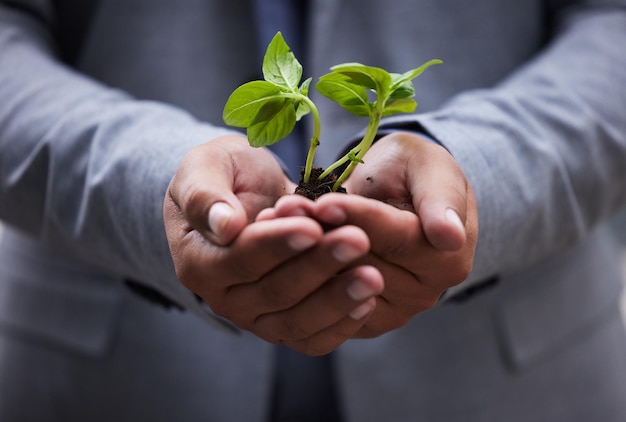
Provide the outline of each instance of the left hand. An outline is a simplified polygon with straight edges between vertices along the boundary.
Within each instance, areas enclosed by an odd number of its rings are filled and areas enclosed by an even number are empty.
[[[328,194],[313,202],[293,195],[281,198],[274,208],[262,211],[258,219],[268,219],[290,215],[307,215],[330,226],[353,225],[360,227],[368,235],[371,245],[370,253],[354,265],[372,265],[381,272],[385,283],[384,291],[378,296],[375,310],[355,337],[374,337],[404,325],[415,315],[434,306],[444,291],[466,279],[471,269],[476,245],[478,226],[477,208],[472,189],[457,163],[444,148],[413,134],[399,132],[380,139],[365,156],[365,163],[358,165],[345,185],[350,194]]]
[[[443,251],[455,251],[467,246],[471,247],[472,253],[475,246],[478,227],[478,214],[474,194],[468,180],[451,154],[441,146],[413,133],[405,132],[397,132],[384,137],[372,146],[364,158],[364,162],[355,168],[345,185],[349,193],[375,199],[398,208],[414,212],[420,219],[424,235],[435,249]]]
[[[369,249],[369,238],[360,228],[346,225],[325,234],[318,221],[305,217],[295,217],[253,222],[259,210],[274,204],[277,199],[293,188],[275,159],[264,149],[251,148],[246,139],[238,135],[227,135],[194,148],[183,159],[168,188],[163,207],[164,224],[176,272],[181,283],[202,298],[216,314],[270,342],[284,344],[306,355],[318,355],[330,352],[360,329],[376,304],[375,296],[383,290],[382,276],[373,269],[354,267],[353,262],[366,255]]]

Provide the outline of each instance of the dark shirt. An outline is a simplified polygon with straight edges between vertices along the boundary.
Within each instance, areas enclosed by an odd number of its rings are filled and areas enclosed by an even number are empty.
[[[275,367],[269,422],[341,422],[333,368],[333,353],[320,357],[308,357],[299,354],[286,347],[276,346],[274,367]],[[258,32],[259,48],[262,57],[268,44],[279,30],[302,65],[306,56],[306,30],[304,17],[306,13],[306,0],[254,0],[254,5]],[[298,124],[291,136],[270,148],[283,159],[290,171],[292,178],[299,177],[300,168],[305,159],[306,137],[303,131],[303,124]]]
[[[258,46],[260,57],[263,57],[267,46],[276,33],[280,31],[293,52],[302,65],[305,66],[306,48],[306,37],[305,16],[307,8],[307,0],[253,0],[258,36]],[[270,147],[272,151],[282,158],[287,167],[290,177],[296,181],[300,176],[300,170],[306,158],[308,138],[305,132],[305,126],[301,120],[296,126],[293,132],[284,140]]]

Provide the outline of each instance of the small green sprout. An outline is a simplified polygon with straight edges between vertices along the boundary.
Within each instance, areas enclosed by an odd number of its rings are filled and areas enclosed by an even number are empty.
[[[263,61],[262,69],[264,80],[254,81],[243,84],[232,93],[224,107],[223,118],[226,124],[247,129],[247,135],[250,145],[254,147],[268,146],[278,142],[288,136],[302,117],[310,113],[314,124],[303,174],[303,182],[308,183],[311,176],[316,148],[320,142],[321,123],[318,108],[308,96],[311,77],[301,83],[303,69],[279,31],[268,45]],[[333,66],[330,73],[320,77],[315,87],[321,94],[337,103],[346,110],[357,116],[368,117],[369,121],[363,138],[358,144],[320,174],[319,179],[323,179],[343,165],[348,164],[333,185],[332,190],[336,192],[358,163],[363,163],[364,156],[373,143],[382,117],[400,113],[411,113],[417,108],[417,102],[413,99],[415,92],[412,81],[431,65],[440,64],[442,60],[434,59],[402,74],[390,73],[383,69],[356,63],[347,63]]]

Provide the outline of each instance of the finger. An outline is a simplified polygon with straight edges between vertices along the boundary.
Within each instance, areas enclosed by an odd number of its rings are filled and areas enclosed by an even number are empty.
[[[169,194],[173,202],[179,208],[191,227],[216,244],[225,245],[230,243],[247,223],[262,209],[272,205],[285,191],[285,178],[276,160],[268,153],[262,149],[251,148],[244,137],[237,135],[228,135],[197,147],[185,156],[169,188]],[[265,179],[258,176],[264,175]]]
[[[208,227],[209,231],[206,233],[207,237],[221,245],[226,245],[232,242],[245,226],[248,220],[247,215],[238,202],[236,197],[233,198],[228,192],[224,192],[220,201],[210,204],[210,196],[203,201],[210,206],[208,216]],[[202,202],[202,199],[198,198],[198,202]],[[230,198],[231,203],[227,202]]]
[[[274,219],[278,217],[276,213],[274,208],[273,207],[271,208],[266,208],[260,211],[257,215],[255,219],[256,222],[265,221]]]
[[[303,217],[291,217],[248,224],[230,246],[220,246],[209,243],[196,231],[190,232],[179,241],[175,256],[177,275],[184,285],[201,296],[215,312],[226,317],[231,315],[230,305],[223,300],[229,288],[234,285],[254,282],[276,267],[320,241],[323,235],[322,229],[316,221]],[[246,303],[234,301],[234,308],[240,305],[245,307]]]
[[[335,277],[296,306],[283,311],[270,313],[259,316],[254,323],[254,330],[257,335],[274,343],[283,343],[310,338],[345,319],[352,320],[345,323],[350,335],[354,334],[354,329],[362,325],[362,319],[371,313],[375,304],[374,297],[383,292],[384,282],[382,275],[374,266],[360,266],[340,274]]]
[[[280,217],[299,216],[312,216],[313,214],[312,209],[314,205],[314,202],[301,195],[285,195],[278,199],[273,207],[262,210],[257,216],[256,221],[272,219]]]
[[[381,200],[401,209],[414,210],[420,218],[426,237],[433,246],[440,250],[457,250],[463,246],[466,241],[468,222],[467,203],[469,199],[469,185],[460,168],[449,152],[439,145],[412,133],[396,132],[381,139],[374,145],[365,157],[365,164],[357,167],[348,181],[350,190],[365,196]]]
[[[371,253],[384,260],[404,268],[417,275],[422,283],[434,283],[440,286],[453,285],[465,279],[471,270],[473,253],[475,245],[475,237],[471,237],[460,251],[442,251],[435,248],[425,236],[419,218],[413,212],[401,210],[377,200],[361,197],[357,195],[327,194],[317,200],[316,215],[322,224],[351,224],[362,228],[367,234],[371,243]]]
[[[407,180],[409,189],[412,194],[413,204],[420,219],[426,237],[435,248],[444,251],[453,251],[461,249],[466,243],[467,206],[469,198],[468,190],[469,186],[465,177],[453,157],[441,146],[428,142],[423,148],[431,151],[422,154],[427,159],[421,159],[415,164],[408,166],[407,171],[408,175]]]
[[[253,283],[240,284],[229,287],[227,294],[227,301],[250,304],[247,308],[235,310],[236,314],[231,315],[235,322],[249,327],[258,315],[285,310],[297,305],[341,271],[351,266],[354,261],[366,255],[369,249],[369,240],[363,230],[353,226],[345,226],[327,233],[322,238],[315,246],[284,261]],[[289,217],[281,220],[298,219],[311,220],[305,217]]]
[[[299,215],[304,216],[312,216],[315,202],[301,195],[294,194],[281,197],[274,206],[277,216],[295,216]]]
[[[315,210],[315,216],[323,224],[337,226],[348,224],[360,227],[365,231],[370,239],[373,253],[382,257],[391,259],[391,261],[400,265],[407,264],[414,259],[419,247],[431,248],[423,235],[418,217],[412,212],[401,210],[377,200],[367,198],[356,195],[332,194],[327,194],[317,200]]]
[[[186,155],[170,185],[169,191],[172,201],[179,209],[192,228],[204,235],[217,244],[228,244],[245,225],[248,219],[245,211],[233,191],[233,182],[234,176],[229,153],[223,148],[218,148],[214,145],[205,144],[195,148]]]
[[[355,336],[361,338],[371,338],[401,327],[408,323],[416,314],[431,308],[436,304],[444,288],[422,282],[418,276],[406,269],[379,258],[373,254],[369,254],[364,261],[368,265],[373,266],[379,270],[384,277],[385,286],[383,292],[376,296],[377,303],[375,311]]]
[[[356,320],[348,315],[336,323],[317,333],[307,338],[299,340],[286,340],[281,343],[307,356],[321,356],[330,353],[342,344],[347,340],[354,337],[357,332],[361,329],[370,316],[374,312],[376,305],[376,300],[372,298],[365,303],[361,305],[363,316],[360,320]]]

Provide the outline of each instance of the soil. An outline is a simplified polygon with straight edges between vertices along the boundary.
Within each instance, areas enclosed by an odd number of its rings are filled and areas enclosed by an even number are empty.
[[[319,179],[319,175],[321,175],[324,169],[317,167],[312,169],[308,183],[304,183],[303,178],[304,169],[301,172],[301,178],[299,183],[294,192],[295,193],[307,197],[308,199],[315,200],[324,194],[332,192],[332,188],[337,178],[336,174],[331,174],[323,179]],[[337,192],[343,193],[347,193],[345,188],[340,187]]]

